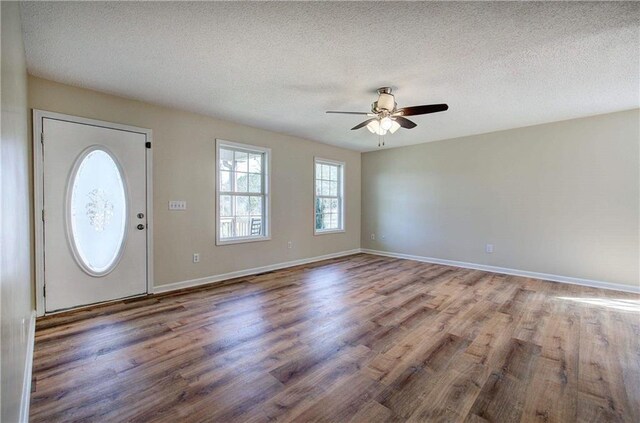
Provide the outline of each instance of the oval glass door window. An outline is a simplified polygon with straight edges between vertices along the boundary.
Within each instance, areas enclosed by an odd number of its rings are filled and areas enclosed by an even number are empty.
[[[73,252],[77,262],[84,271],[93,276],[103,276],[112,271],[117,265],[121,255],[126,235],[127,221],[127,193],[123,174],[114,156],[106,150],[98,146],[93,146],[83,152],[76,161],[69,182],[67,201],[68,232]]]

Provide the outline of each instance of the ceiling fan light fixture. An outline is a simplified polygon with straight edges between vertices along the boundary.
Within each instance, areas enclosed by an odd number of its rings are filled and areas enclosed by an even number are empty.
[[[367,129],[372,133],[379,135],[386,135],[388,131],[389,130],[382,128],[379,120],[375,120],[366,125]]]
[[[386,131],[387,130],[391,129],[391,126],[392,128],[394,122],[391,118],[387,117],[385,117],[380,120],[380,127]]]
[[[388,133],[393,134],[400,128],[409,129],[415,128],[417,124],[406,117],[442,112],[448,110],[448,104],[433,104],[405,107],[398,109],[391,87],[382,87],[378,89],[378,99],[371,104],[371,112],[327,111],[326,113],[340,113],[345,114],[368,115],[368,119],[351,128],[351,130],[357,130],[366,127],[371,133],[383,136]],[[384,145],[384,139],[379,144],[379,146]]]

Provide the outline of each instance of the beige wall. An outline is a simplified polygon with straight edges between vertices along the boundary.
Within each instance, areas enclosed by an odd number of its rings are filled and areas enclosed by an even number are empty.
[[[0,276],[1,285],[0,294],[1,331],[0,336],[1,418],[2,422],[18,422],[28,344],[28,334],[33,305],[30,216],[29,175],[30,148],[27,133],[27,77],[18,2],[1,2],[1,146],[0,150],[1,164],[1,212],[0,247],[1,251]]]
[[[154,235],[155,285],[161,285],[359,248],[360,236],[360,153],[285,135],[228,122],[197,114],[171,109],[60,84],[39,78],[29,77],[29,107],[153,129]],[[272,148],[271,240],[244,244],[215,246],[215,138]],[[346,162],[346,233],[313,236],[313,160],[315,155]],[[169,200],[187,200],[189,210],[182,212],[169,212],[167,204]],[[201,254],[201,263],[192,264],[192,255],[195,251]],[[287,249],[287,241],[293,241],[293,249]]]
[[[635,110],[399,148],[362,154],[362,248],[459,261],[637,286],[639,282],[639,111]],[[484,247],[494,243],[495,253],[487,254]],[[376,241],[370,240],[371,233],[376,233]]]

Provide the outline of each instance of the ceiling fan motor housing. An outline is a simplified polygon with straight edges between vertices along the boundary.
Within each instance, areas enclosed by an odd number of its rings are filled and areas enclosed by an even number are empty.
[[[395,99],[393,95],[385,93],[381,93],[377,101],[372,104],[372,110],[377,113],[385,110],[391,113],[395,109],[396,105]]]
[[[372,109],[375,113],[379,113],[383,111],[391,112],[395,109],[397,105],[394,97],[391,93],[391,87],[382,87],[377,90],[379,95],[378,100],[372,104]]]

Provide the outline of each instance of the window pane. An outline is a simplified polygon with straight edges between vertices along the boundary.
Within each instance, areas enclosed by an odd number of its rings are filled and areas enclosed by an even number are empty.
[[[220,196],[220,205],[219,203],[220,211],[220,216],[223,217],[228,217],[232,216],[232,206],[231,208],[232,202],[232,197],[227,195],[222,195],[224,196]]]
[[[260,154],[250,154],[249,157],[249,172],[256,173],[261,173],[262,169],[262,155]]]
[[[247,172],[248,170],[248,153],[243,152],[235,151],[235,170],[238,172]]]
[[[126,192],[122,175],[114,157],[104,150],[96,149],[83,156],[71,180],[71,196],[68,204],[69,210],[70,239],[78,254],[77,261],[88,274],[102,274],[110,271],[116,264],[122,248],[126,231],[127,211]]]
[[[220,191],[226,192],[231,191],[231,172],[225,171],[221,171],[220,174]]]
[[[246,173],[235,173],[235,192],[248,192],[248,174]]]
[[[337,190],[338,185],[337,181],[333,181],[328,183],[330,188],[329,193],[329,195],[333,196],[337,196],[338,195]]]
[[[224,217],[226,218],[221,218],[220,225],[220,238],[222,239],[226,238],[230,238],[234,236],[234,227],[233,220],[232,218]]]
[[[259,174],[249,174],[248,179],[249,177],[249,187],[248,191],[254,193],[258,193],[262,192],[261,190],[262,180],[262,176]]]
[[[251,216],[261,216],[262,214],[262,197],[252,196],[253,197],[249,197],[249,212]]]
[[[219,215],[218,229],[220,239],[234,239],[246,237],[265,236],[267,225],[264,209],[266,200],[264,183],[265,177],[267,154],[263,152],[237,149],[233,147],[220,147],[218,151],[219,171],[217,176],[220,192],[234,193],[230,195],[219,195],[218,199]]]
[[[223,170],[232,170],[233,162],[233,151],[222,148],[221,148],[219,152],[220,157],[219,158],[220,169]]]
[[[343,194],[340,184],[341,178],[342,166],[326,163],[321,163],[315,162],[315,169],[316,176],[315,185],[315,195],[326,198],[316,198],[315,209],[315,228],[317,231],[330,230],[337,230],[341,228],[342,214],[342,210],[340,207],[341,198]]]
[[[332,213],[338,213],[338,200],[336,199],[331,199],[330,202],[330,206],[329,206]]]
[[[331,214],[327,213],[325,213],[323,217],[324,230],[325,229],[332,229],[331,224]]]
[[[249,226],[250,236],[256,236],[263,235],[264,233],[262,223],[262,218],[260,217],[251,217],[249,222]]]
[[[337,181],[338,179],[338,166],[331,166],[330,169],[330,179],[334,181]]]
[[[330,192],[330,182],[326,181],[322,181],[322,188],[321,195],[327,195],[325,196],[331,195]]]
[[[249,213],[249,197],[245,196],[235,196],[235,202],[236,206],[235,215],[238,216],[247,216]]]
[[[323,229],[323,215],[324,209],[323,204],[321,199],[316,199],[315,210],[316,221],[316,225],[315,226],[317,230],[322,229]]]
[[[234,227],[236,237],[245,237],[250,236],[250,220],[248,216],[239,216],[234,219],[235,224]]]

